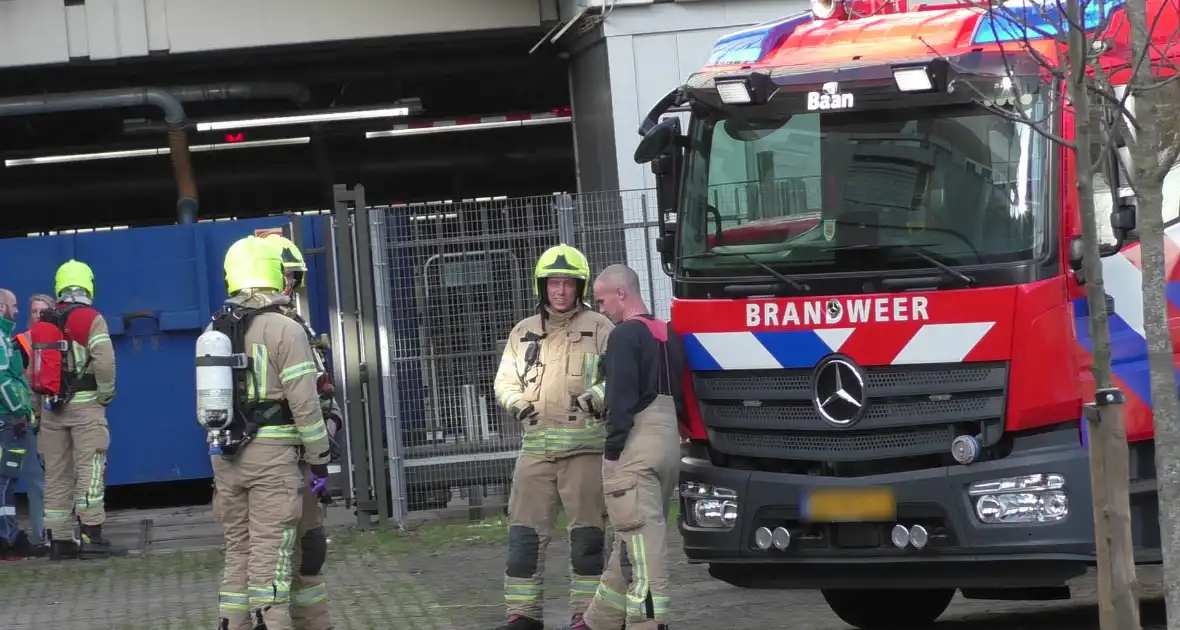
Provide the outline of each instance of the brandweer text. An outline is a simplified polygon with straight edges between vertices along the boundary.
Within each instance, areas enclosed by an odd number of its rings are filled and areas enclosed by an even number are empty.
[[[790,302],[781,305],[773,302],[746,304],[746,327],[808,326],[850,323],[927,321],[929,317],[927,310],[928,301],[926,297],[915,296],[909,297],[900,296],[858,299],[808,301],[801,304]]]

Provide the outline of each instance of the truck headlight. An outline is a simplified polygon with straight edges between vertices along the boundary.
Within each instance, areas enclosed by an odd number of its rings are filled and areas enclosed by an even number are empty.
[[[1068,513],[1068,501],[1065,478],[1057,473],[1027,475],[972,483],[968,492],[973,499],[976,515],[981,522],[988,524],[1057,522],[1065,518]]]
[[[738,517],[737,492],[731,489],[693,482],[685,482],[680,485],[680,495],[686,504],[685,519],[690,526],[702,528],[729,529],[736,525]]]

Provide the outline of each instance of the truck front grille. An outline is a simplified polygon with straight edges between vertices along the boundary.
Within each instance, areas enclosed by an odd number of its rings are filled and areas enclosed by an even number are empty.
[[[1007,374],[1007,363],[977,363],[930,366],[884,366],[865,368],[866,404],[862,418],[851,427],[839,427],[826,423],[812,406],[811,370],[694,372],[694,387],[712,447],[720,453],[744,457],[789,460],[847,462],[896,458],[947,452],[954,437],[963,432],[984,435],[985,446],[997,440],[1002,432]]]

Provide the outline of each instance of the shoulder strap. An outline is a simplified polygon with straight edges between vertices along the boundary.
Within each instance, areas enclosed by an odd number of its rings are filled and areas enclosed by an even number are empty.
[[[67,327],[66,327],[69,316],[75,311],[86,306],[85,304],[72,303],[63,307],[59,307],[56,319],[56,325],[68,339]]]
[[[651,319],[641,316],[634,316],[628,320],[637,320],[644,324],[655,339],[662,344],[668,342],[668,326],[665,321],[653,318]]]

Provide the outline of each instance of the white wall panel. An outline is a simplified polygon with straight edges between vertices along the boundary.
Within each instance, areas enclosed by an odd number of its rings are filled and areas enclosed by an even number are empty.
[[[167,0],[167,19],[171,53],[180,53],[227,49],[407,35],[537,26],[540,22],[538,0]]]
[[[635,164],[631,157],[639,139],[636,130],[642,119],[658,99],[677,86],[705,63],[717,38],[744,27],[804,10],[809,6],[804,0],[775,1],[767,0],[731,0],[727,2],[687,2],[653,5],[642,8],[616,8],[604,25],[610,61],[611,86],[620,189],[650,188],[655,184],[649,167]]]
[[[69,47],[65,17],[65,7],[63,3],[43,0],[7,0],[0,3],[0,67],[9,67],[61,63],[69,60]]]
[[[694,1],[633,6],[618,2],[603,26],[610,77],[610,98],[615,139],[614,154],[618,176],[617,187],[624,190],[651,189],[655,183],[649,167],[635,164],[632,156],[639,140],[637,129],[641,120],[655,103],[670,90],[682,84],[690,74],[700,69],[708,57],[717,38],[731,31],[807,9],[805,0],[740,0],[716,1]],[[660,270],[659,256],[649,244],[658,235],[655,228],[643,229],[637,225],[643,220],[636,208],[627,208],[624,223],[637,226],[626,229],[626,261],[640,276],[644,296],[657,316],[667,318],[671,289],[670,280]],[[602,184],[613,179],[599,176],[597,181],[581,181],[582,190],[602,190]],[[597,3],[602,0],[581,0]],[[655,207],[653,198],[648,205]]]
[[[490,30],[539,26],[543,12],[551,19],[555,11],[552,0],[291,0],[88,0],[83,4],[65,7],[62,0],[0,0],[0,68],[60,63],[79,58],[102,60],[142,57],[152,52],[187,53],[425,34]]]

